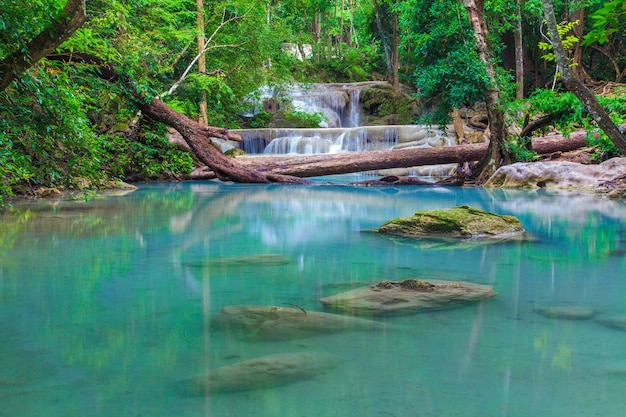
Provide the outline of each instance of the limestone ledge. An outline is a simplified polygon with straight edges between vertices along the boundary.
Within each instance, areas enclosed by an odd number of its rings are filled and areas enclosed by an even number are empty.
[[[623,198],[626,194],[626,158],[613,158],[600,164],[592,165],[563,161],[516,163],[501,167],[494,173],[483,186],[489,188],[545,189],[577,190],[583,191],[607,193],[610,197]]]

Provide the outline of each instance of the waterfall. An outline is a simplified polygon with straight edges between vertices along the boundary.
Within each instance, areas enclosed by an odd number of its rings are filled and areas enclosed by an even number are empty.
[[[312,114],[321,112],[326,119],[325,126],[318,128],[297,129],[281,128],[251,129],[232,130],[243,137],[242,148],[249,154],[316,154],[381,150],[410,147],[424,147],[447,146],[455,144],[455,135],[451,127],[441,129],[437,127],[417,125],[361,126],[362,115],[360,105],[360,94],[362,89],[367,87],[368,83],[354,83],[350,84],[315,84],[308,86],[294,86],[287,92],[294,109]],[[451,167],[436,168],[413,168],[407,173],[417,175],[429,175],[435,172],[444,172]],[[272,98],[267,89],[261,96],[268,100]]]

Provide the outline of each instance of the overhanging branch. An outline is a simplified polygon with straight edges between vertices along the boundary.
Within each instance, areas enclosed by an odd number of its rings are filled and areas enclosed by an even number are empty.
[[[23,49],[16,51],[11,55],[7,57],[0,62],[0,91],[4,90],[18,77],[25,71],[44,57],[48,55],[73,35],[76,30],[87,20],[85,4],[85,0],[68,0],[63,10],[47,28],[37,36]]]

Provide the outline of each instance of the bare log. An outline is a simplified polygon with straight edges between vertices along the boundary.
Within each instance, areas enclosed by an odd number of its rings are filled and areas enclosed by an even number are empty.
[[[249,169],[259,172],[270,172],[283,175],[302,177],[308,177],[350,173],[385,169],[477,161],[484,155],[488,147],[488,143],[473,144],[433,148],[413,148],[393,150],[332,154],[322,154],[307,156],[270,156],[238,157],[236,161]],[[581,131],[572,133],[569,138],[558,135],[533,140],[533,149],[540,154],[547,154],[559,151],[569,151],[586,146],[585,136],[587,132]]]

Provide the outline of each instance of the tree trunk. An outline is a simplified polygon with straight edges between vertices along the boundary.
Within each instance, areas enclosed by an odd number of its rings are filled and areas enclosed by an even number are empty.
[[[592,118],[607,136],[619,150],[622,155],[626,155],[626,139],[615,124],[612,121],[609,115],[599,103],[593,93],[585,86],[583,82],[570,71],[569,62],[558,32],[556,19],[553,6],[550,0],[542,0],[545,16],[549,27],[550,37],[563,84],[570,91],[579,99]]]
[[[400,93],[399,70],[399,39],[398,18],[398,14],[395,10],[392,14],[392,18],[393,30],[392,29],[393,45],[393,89],[396,94]]]
[[[517,10],[518,14],[514,32],[515,54],[515,66],[517,89],[516,98],[520,100],[524,98],[524,54],[523,41],[522,18],[521,6],[518,0]]]
[[[500,108],[499,97],[499,91],[496,80],[495,73],[495,69],[489,54],[487,43],[487,31],[484,18],[484,0],[463,0],[463,3],[468,13],[469,19],[474,31],[477,51],[481,60],[484,64],[488,76],[489,82],[485,96],[490,132],[490,141],[488,151],[473,169],[476,174],[477,183],[483,182],[493,174],[501,165],[511,163],[511,158],[504,145],[507,134],[504,121],[504,116],[503,112]]]
[[[205,28],[204,11],[203,0],[196,0],[197,11],[196,20],[196,25],[198,33],[197,38],[197,43],[198,53],[200,56],[198,59],[198,72],[202,74],[206,73],[206,58],[204,53],[205,43]],[[199,104],[199,109],[198,120],[201,125],[207,125],[207,96],[205,90],[201,94],[201,98]]]
[[[23,49],[16,51],[11,55],[7,57],[0,62],[0,91],[4,91],[9,86],[13,80],[21,75],[25,71],[41,59],[49,54],[69,38],[87,19],[85,4],[85,0],[68,0],[63,10],[51,24],[51,25],[37,36]]]
[[[432,148],[412,148],[395,150],[297,156],[266,156],[240,157],[235,160],[249,169],[261,172],[302,177],[307,177],[362,172],[382,169],[403,168],[418,166],[446,164],[477,161],[484,155],[488,147],[487,143],[474,144]],[[586,146],[586,132],[573,132],[568,139],[560,135],[546,138],[533,140],[533,150],[540,154],[546,154],[569,151]]]
[[[389,40],[389,36],[385,30],[383,23],[383,18],[381,8],[377,0],[373,0],[373,4],[375,13],[376,23],[378,32],[381,39],[381,43],[385,57],[386,64],[387,70],[387,81],[393,85],[394,81],[394,68],[393,63],[394,61],[392,49],[393,49],[391,44]]]
[[[574,26],[573,31],[574,34],[581,42],[584,35],[585,14],[585,10],[581,8],[582,9],[574,10],[569,17],[569,21],[574,21],[578,20],[579,24]],[[580,42],[576,42],[573,48],[573,54],[572,59],[574,66],[570,68],[572,72],[576,77],[580,78],[580,73],[579,71],[582,66],[582,48]]]

